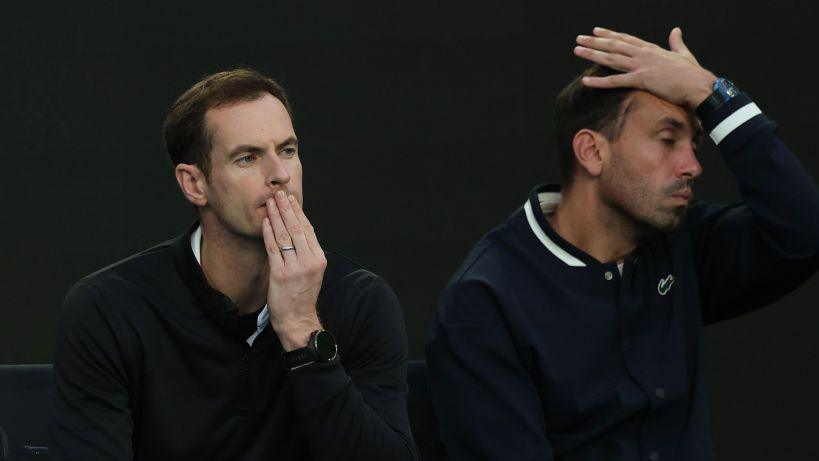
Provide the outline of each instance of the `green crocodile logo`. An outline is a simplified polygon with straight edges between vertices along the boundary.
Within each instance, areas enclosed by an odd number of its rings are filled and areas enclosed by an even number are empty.
[[[666,295],[670,290],[675,281],[674,275],[669,274],[667,277],[660,279],[657,287],[660,295]]]

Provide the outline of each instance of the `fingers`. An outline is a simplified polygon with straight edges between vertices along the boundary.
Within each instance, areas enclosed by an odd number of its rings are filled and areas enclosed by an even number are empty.
[[[635,56],[638,48],[651,47],[656,47],[656,45],[628,34],[614,31],[599,27],[595,27],[593,30],[593,35],[599,39],[605,39],[625,45],[630,45],[630,49],[608,45],[609,49],[605,49],[600,46],[603,42],[592,42],[582,43],[578,39],[578,44],[603,51],[622,53],[628,56]],[[690,57],[695,61],[693,55],[684,43],[681,28],[675,26],[670,33],[669,38],[669,48],[673,51]],[[586,37],[582,35],[578,37]]]
[[[269,217],[264,217],[262,225],[262,234],[269,260],[273,267],[279,267],[284,265],[284,261],[282,257],[279,245],[276,240]]]
[[[617,32],[600,27],[595,27],[593,30],[593,34],[598,37],[618,40],[629,44],[635,47],[640,48],[652,45],[652,44],[636,37],[623,33]]]
[[[625,72],[632,70],[632,59],[628,56],[620,54],[610,53],[600,51],[582,46],[576,46],[573,51],[577,56],[609,68]]]
[[[277,207],[293,243],[292,244],[295,248],[296,253],[306,254],[311,252],[307,240],[304,228],[293,207],[293,202],[296,201],[293,195],[285,194],[284,191],[278,191],[275,198]]]
[[[640,88],[639,81],[634,74],[616,74],[611,76],[601,77],[583,77],[582,82],[585,86],[602,89],[619,88]]]
[[[309,246],[313,254],[317,257],[323,258],[324,254],[316,236],[314,229],[312,225],[304,213],[300,203],[295,199],[291,202],[296,215],[301,223],[303,229]]]
[[[602,38],[585,35],[579,35],[576,39],[577,44],[581,46],[599,51],[618,54],[626,56],[633,57],[639,50],[639,48],[629,43],[619,40],[607,38]]]
[[[295,264],[297,261],[296,253],[299,249],[291,250],[281,250],[284,248],[296,246],[291,235],[288,231],[277,204],[273,199],[268,199],[266,203],[268,214],[269,222],[272,229],[275,243],[279,254],[285,265],[290,264]]]
[[[695,106],[694,100],[698,98],[706,86],[702,83],[711,78],[711,74],[701,67],[682,41],[682,31],[678,28],[674,28],[669,35],[670,50],[629,35],[601,28],[594,28],[594,37],[578,38],[580,45],[575,47],[575,55],[601,65],[625,73],[603,77],[588,77],[583,79],[583,84],[589,87],[605,89],[622,87],[644,90],[675,104]]]

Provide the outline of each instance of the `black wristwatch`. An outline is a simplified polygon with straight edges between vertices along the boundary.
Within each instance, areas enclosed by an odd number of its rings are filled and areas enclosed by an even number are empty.
[[[287,352],[282,353],[285,366],[290,370],[294,370],[316,362],[331,362],[337,357],[337,345],[333,336],[327,330],[317,330],[311,333],[307,346]]]
[[[701,121],[704,120],[718,108],[740,93],[738,89],[732,82],[724,78],[717,78],[713,83],[711,95],[698,105],[695,111],[696,114]]]

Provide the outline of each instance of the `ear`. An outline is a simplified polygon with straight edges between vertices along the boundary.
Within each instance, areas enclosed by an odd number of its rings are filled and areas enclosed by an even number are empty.
[[[601,133],[588,129],[581,129],[575,135],[573,139],[572,145],[575,157],[579,165],[579,170],[592,177],[596,177],[601,174],[603,166],[603,159],[608,146],[607,140]]]
[[[175,173],[176,179],[182,192],[188,200],[193,204],[201,207],[207,205],[207,191],[208,185],[205,176],[202,172],[196,165],[181,163],[175,167]]]

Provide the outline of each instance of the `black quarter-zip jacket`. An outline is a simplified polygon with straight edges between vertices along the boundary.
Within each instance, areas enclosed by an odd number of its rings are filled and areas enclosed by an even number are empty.
[[[68,292],[61,311],[56,340],[54,411],[51,430],[51,458],[83,461],[104,460],[417,460],[406,411],[406,337],[402,313],[396,296],[382,279],[333,251],[325,251],[328,263],[317,305],[322,324],[337,340],[340,356],[332,363],[311,365],[289,372],[283,364],[281,343],[269,324],[249,347],[246,339],[256,327],[256,314],[238,316],[236,307],[226,296],[209,286],[191,250],[190,239],[196,223],[187,233],[106,268],[81,280]]]
[[[652,461],[669,460],[702,461],[713,459],[703,361],[703,324],[729,319],[765,305],[794,289],[814,273],[819,265],[819,192],[813,179],[775,134],[776,126],[757,109],[748,96],[741,93],[703,122],[736,178],[743,203],[725,206],[694,202],[678,230],[644,241],[624,262],[622,276],[615,262],[601,263],[561,238],[551,227],[544,215],[560,201],[559,186],[543,186],[533,189],[525,205],[475,245],[443,293],[427,349],[431,383],[443,437],[450,460],[517,460]]]

